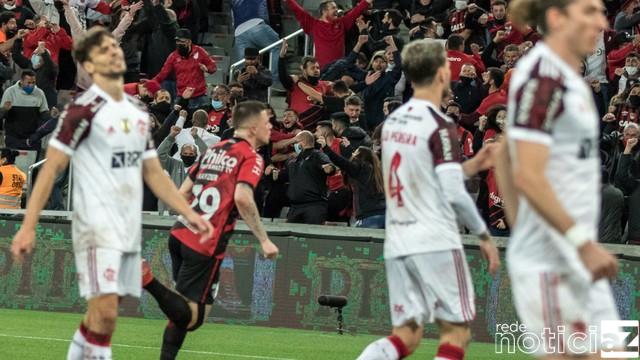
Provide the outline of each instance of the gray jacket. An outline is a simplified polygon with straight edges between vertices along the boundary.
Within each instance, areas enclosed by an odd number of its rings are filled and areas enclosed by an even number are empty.
[[[170,153],[171,149],[175,143],[175,137],[168,135],[157,148],[157,153],[161,164],[163,168],[169,176],[178,189],[187,177],[188,175],[188,168],[185,168],[183,161],[172,157]],[[196,135],[194,139],[198,148],[199,153],[202,154],[207,150],[207,146],[201,138]],[[168,206],[160,201],[158,201],[158,209],[160,214],[164,214],[165,210],[169,210]]]

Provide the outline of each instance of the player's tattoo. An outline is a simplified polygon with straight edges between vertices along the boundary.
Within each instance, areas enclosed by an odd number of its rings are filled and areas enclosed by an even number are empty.
[[[241,213],[243,219],[247,225],[257,238],[261,242],[269,238],[263,225],[261,219],[257,206],[254,201],[251,201],[250,205],[243,209],[238,209]],[[248,184],[244,183],[239,183],[238,185],[253,194],[254,189]]]

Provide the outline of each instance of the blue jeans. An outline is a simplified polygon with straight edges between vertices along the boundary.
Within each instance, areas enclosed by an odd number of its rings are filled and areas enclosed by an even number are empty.
[[[359,228],[381,229],[385,229],[386,215],[375,215],[373,216],[367,217],[356,221],[355,226]]]
[[[262,23],[247,30],[235,38],[233,63],[244,58],[244,49],[252,47],[260,50],[279,40],[278,34],[266,23],[262,22]],[[271,72],[273,76],[274,83],[280,83],[278,75],[278,65],[280,46],[277,46],[270,50],[270,54],[272,61]]]

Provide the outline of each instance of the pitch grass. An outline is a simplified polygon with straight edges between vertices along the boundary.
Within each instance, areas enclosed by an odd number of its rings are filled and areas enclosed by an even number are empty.
[[[378,337],[371,335],[342,335],[313,331],[217,324],[205,324],[197,331],[188,335],[183,348],[189,351],[180,354],[179,359],[207,359],[240,360],[244,359],[283,360],[330,360],[355,359],[365,346]],[[0,359],[42,360],[47,359],[65,359],[69,342],[81,319],[80,314],[0,309]],[[166,321],[135,318],[119,318],[113,341],[113,358],[118,360],[129,359],[158,359],[162,334]],[[496,355],[493,344],[473,343],[467,352],[466,359],[475,360],[504,359],[533,359],[524,355]],[[424,340],[420,348],[411,358],[433,360],[438,342],[431,340]]]

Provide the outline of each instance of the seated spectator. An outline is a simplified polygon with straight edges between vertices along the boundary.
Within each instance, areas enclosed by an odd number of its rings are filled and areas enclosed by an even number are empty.
[[[328,217],[327,176],[335,172],[335,168],[327,156],[322,151],[315,149],[315,139],[309,131],[303,131],[296,136],[296,157],[288,162],[285,175],[289,178],[288,197],[292,205],[286,219],[290,223],[314,224],[323,225]]]
[[[457,129],[458,140],[461,147],[461,153],[466,160],[474,156],[473,143],[473,136],[470,131],[466,130],[460,123],[461,117],[461,107],[458,103],[454,102],[449,102],[446,106],[445,113],[456,123]]]
[[[391,71],[386,71],[388,64],[385,53],[381,51],[375,54],[371,60],[370,66],[370,70],[366,77],[364,82],[357,87],[358,91],[362,89],[362,97],[364,100],[364,111],[367,116],[367,129],[374,129],[376,126],[384,121],[383,106],[384,99],[394,95],[395,91],[395,86],[402,74],[400,54],[394,42],[392,37],[384,37],[389,45],[389,49],[393,54],[395,65]]]
[[[235,71],[234,74],[233,79],[241,85],[244,90],[244,96],[249,100],[255,100],[263,102],[267,102],[268,96],[268,89],[272,84],[273,81],[271,72],[260,64],[260,57],[258,49],[247,47],[245,50],[244,56],[245,60],[243,68]]]
[[[0,151],[0,209],[20,209],[24,185],[26,182],[26,176],[15,164],[15,160],[19,153],[18,151],[7,148],[2,148]]]
[[[44,92],[36,86],[36,74],[31,70],[26,70],[22,72],[20,81],[7,89],[2,96],[0,114],[5,120],[4,126],[5,132],[5,142],[8,147],[26,150],[40,150],[40,142],[31,142],[31,138],[36,132],[40,125],[49,120],[49,107]]]
[[[485,90],[478,80],[475,68],[472,63],[467,63],[462,66],[459,76],[459,81],[455,82],[452,87],[452,90],[454,94],[454,100],[460,105],[462,114],[469,114],[474,112],[481,103],[486,95]]]
[[[299,114],[300,120],[304,127],[313,126],[319,121],[323,114],[324,108],[320,105],[323,100],[323,96],[330,92],[330,83],[320,80],[320,65],[315,57],[303,57],[301,67],[302,74],[300,76],[288,74],[287,65],[285,58],[288,47],[285,41],[281,48],[279,67],[279,72],[280,80],[283,86],[287,91],[287,97],[289,102],[289,106]]]
[[[464,39],[462,36],[454,34],[449,37],[447,41],[447,56],[449,63],[451,74],[451,81],[459,81],[459,77],[463,65],[468,63],[473,64],[476,70],[476,73],[483,73],[485,70],[483,63],[479,62],[472,56],[464,53]]]
[[[343,143],[346,147],[343,157],[350,158],[354,150],[362,146],[370,147],[372,143],[369,136],[362,128],[358,127],[350,126],[350,121],[348,115],[343,112],[336,113],[331,116],[332,127],[337,137],[343,138]]]
[[[488,89],[488,94],[482,101],[480,105],[475,112],[481,115],[486,115],[487,111],[497,105],[507,105],[507,95],[505,91],[501,89],[504,81],[504,72],[498,68],[490,67],[483,75],[484,84]]]
[[[321,148],[333,163],[341,170],[345,177],[345,181],[351,188],[353,195],[353,200],[356,222],[354,226],[364,228],[385,229],[385,213],[386,209],[383,177],[382,173],[381,162],[371,149],[367,147],[358,147],[349,160],[348,159],[334,152],[332,148],[327,143],[327,139],[323,137],[319,137],[318,142]]]
[[[312,37],[314,40],[315,53],[318,57],[318,64],[323,70],[327,64],[344,57],[345,41],[345,33],[352,28],[356,20],[373,2],[373,0],[361,0],[357,6],[344,14],[342,17],[338,17],[338,9],[335,1],[329,0],[322,2],[319,7],[320,18],[318,20],[308,13],[294,0],[285,0],[285,3],[290,7],[305,33]]]
[[[219,136],[221,136],[225,130],[229,128],[229,122],[231,118],[231,111],[228,105],[230,100],[230,90],[228,86],[223,84],[219,84],[212,90],[211,97],[211,103],[207,126],[206,128],[209,133]]]
[[[182,95],[187,88],[193,88],[193,93],[188,103],[188,110],[193,110],[207,107],[210,101],[206,94],[207,88],[206,89],[205,73],[214,73],[217,68],[215,62],[204,49],[192,43],[190,30],[184,28],[177,31],[176,39],[176,50],[170,54],[161,70],[153,79],[160,83],[168,78],[173,74],[176,80],[177,93]]]
[[[623,244],[623,235],[622,222],[625,204],[623,192],[614,186],[610,181],[611,177],[607,171],[603,169],[602,173],[601,198],[601,216],[599,224],[599,232],[598,237],[600,242],[605,243],[612,243]]]

